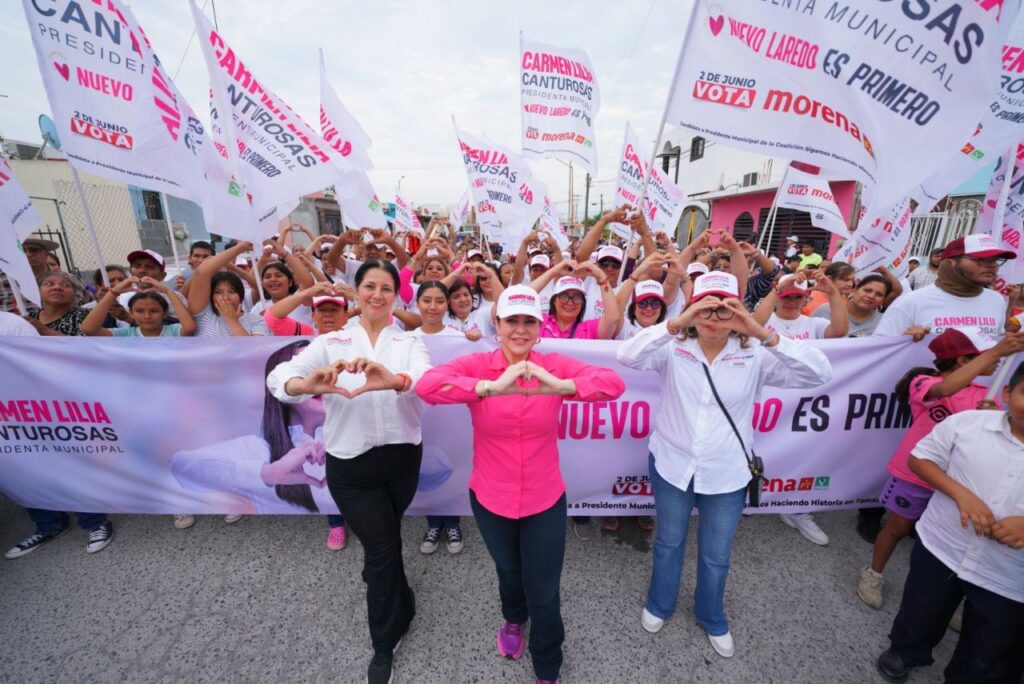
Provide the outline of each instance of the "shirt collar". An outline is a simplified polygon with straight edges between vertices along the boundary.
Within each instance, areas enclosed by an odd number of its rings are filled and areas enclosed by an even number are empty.
[[[489,367],[494,370],[505,370],[509,365],[501,348],[500,347],[491,352],[491,356],[489,360]],[[527,360],[537,362],[540,355],[535,350],[531,349]]]

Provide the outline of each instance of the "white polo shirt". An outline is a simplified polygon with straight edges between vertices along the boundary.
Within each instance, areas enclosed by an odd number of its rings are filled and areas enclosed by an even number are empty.
[[[285,391],[285,383],[292,378],[304,378],[314,370],[342,360],[365,358],[381,363],[392,373],[407,373],[413,381],[410,389],[400,393],[390,390],[368,392],[351,399],[336,394],[324,395],[324,403],[327,415],[324,426],[325,446],[329,455],[344,459],[353,458],[376,446],[405,443],[418,444],[422,442],[421,423],[423,404],[413,390],[416,382],[430,366],[429,356],[421,338],[391,326],[384,328],[379,335],[376,346],[371,345],[368,335],[360,324],[319,336],[294,358],[277,366],[267,378],[267,387],[276,398],[285,403],[300,403],[312,395],[289,396]],[[365,374],[341,373],[336,385],[351,391],[365,384]]]
[[[707,360],[696,339],[679,340],[667,332],[667,322],[641,330],[620,346],[617,355],[619,362],[631,368],[656,371],[661,377],[661,399],[650,444],[658,474],[675,487],[685,490],[693,479],[694,492],[702,494],[718,494],[732,492],[744,487],[750,478],[746,457],[727,419],[715,399],[702,366]],[[709,366],[717,390],[739,431],[748,454],[753,444],[753,409],[762,387],[811,388],[831,380],[832,368],[826,356],[814,346],[782,338],[774,347],[764,348],[755,340],[750,340],[746,349],[741,348],[739,339],[732,335],[723,349]]]
[[[913,457],[934,462],[951,478],[979,497],[989,508],[997,521],[1008,516],[1024,516],[1024,444],[1011,433],[1007,415],[1004,411],[976,410],[954,414],[935,426],[912,450]],[[955,501],[936,490],[916,527],[919,538],[926,548],[961,579],[1015,601],[1024,603],[1024,550],[1015,550],[994,540],[976,534],[971,523],[966,530],[961,527],[959,510]]]

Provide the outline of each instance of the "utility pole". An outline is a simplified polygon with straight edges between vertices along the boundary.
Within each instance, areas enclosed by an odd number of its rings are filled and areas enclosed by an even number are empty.
[[[599,217],[604,215],[603,194],[604,193],[600,193],[599,197],[600,209],[600,213]]]
[[[573,186],[573,167],[571,161],[569,164],[569,204],[568,213],[570,226],[574,225],[574,217]]]
[[[584,218],[583,222],[585,225],[589,217],[589,195],[591,183],[591,176],[587,172],[585,182],[584,210]]]

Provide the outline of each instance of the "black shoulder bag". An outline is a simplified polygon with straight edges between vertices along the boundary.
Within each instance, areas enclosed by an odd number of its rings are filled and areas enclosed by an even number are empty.
[[[701,363],[715,399],[728,421],[735,435],[739,442],[751,474],[751,479],[747,486],[747,494],[748,506],[754,508],[759,506],[760,495],[764,478],[763,460],[751,450],[749,454],[741,436],[734,422],[719,395],[711,376],[707,364]]]

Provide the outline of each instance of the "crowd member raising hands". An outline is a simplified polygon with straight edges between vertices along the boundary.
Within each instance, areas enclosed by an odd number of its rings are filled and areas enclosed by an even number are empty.
[[[552,297],[541,327],[541,337],[584,339],[611,339],[617,334],[621,319],[621,311],[615,293],[604,272],[593,262],[578,263],[570,260],[564,260],[545,272],[531,283],[532,289],[539,293],[546,288],[551,281],[556,279]],[[586,301],[585,286],[581,278],[594,277],[600,290],[605,310],[601,318],[586,320]]]
[[[674,260],[662,252],[655,252],[644,259],[623,282],[618,289],[617,296],[620,309],[625,311],[625,316],[617,337],[622,340],[630,338],[642,329],[661,322],[667,317],[669,311],[679,299],[680,289],[680,271]],[[664,283],[659,281],[664,277]]]
[[[150,277],[137,278],[133,276],[121,281],[107,290],[82,323],[81,334],[92,336],[137,337],[157,337],[190,336],[195,332],[196,324],[186,305],[175,295],[168,284]],[[130,327],[104,328],[103,324],[112,308],[117,305],[117,297],[127,293],[133,293],[128,302],[128,310],[135,325]],[[163,323],[169,313],[168,301],[174,309],[174,317],[180,322],[171,324]]]
[[[768,329],[779,332],[782,336],[796,340],[841,338],[846,336],[848,329],[846,299],[828,276],[819,271],[811,271],[784,277],[774,289],[762,300],[754,314],[755,318]],[[830,319],[811,318],[802,313],[812,290],[812,279],[814,288],[828,296]]]
[[[241,242],[203,261],[192,276],[189,292],[189,311],[196,319],[196,337],[216,337],[268,335],[269,331],[261,315],[243,312],[242,304],[245,293],[242,281],[236,274],[220,270],[251,249],[252,243]]]
[[[881,267],[885,274],[872,273],[857,281],[845,302],[847,312],[849,337],[871,336],[883,316],[879,310],[887,301],[893,290],[895,280],[887,269]],[[811,317],[831,321],[831,303],[825,303],[815,309]]]
[[[454,273],[441,281],[448,290],[448,310],[445,316],[445,324],[458,332],[464,333],[469,339],[474,341],[485,335],[494,335],[494,327],[491,317],[491,304],[479,309],[474,309],[472,292],[468,283],[462,277],[455,277]]]
[[[265,323],[272,333],[279,336],[324,334],[343,329],[349,321],[348,303],[354,299],[354,291],[343,283],[332,284],[321,282],[299,291],[273,304],[264,314]],[[292,318],[290,314],[299,307],[307,304],[312,312],[312,326]]]
[[[562,260],[562,256],[556,241],[548,234],[541,231],[531,231],[521,242],[513,263],[512,275],[510,284],[518,284],[535,280],[543,271]]]

